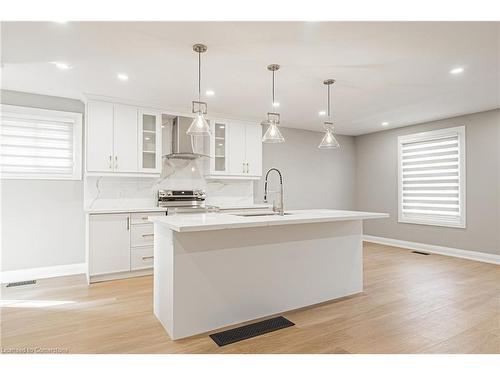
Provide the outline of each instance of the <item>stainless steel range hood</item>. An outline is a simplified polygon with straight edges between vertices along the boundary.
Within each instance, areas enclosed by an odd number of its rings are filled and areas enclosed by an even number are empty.
[[[182,159],[189,160],[196,159],[200,157],[209,157],[208,152],[206,151],[208,143],[203,136],[197,136],[193,137],[185,133],[193,120],[193,118],[177,116],[172,120],[171,131],[171,153],[162,156],[163,158],[172,159]]]

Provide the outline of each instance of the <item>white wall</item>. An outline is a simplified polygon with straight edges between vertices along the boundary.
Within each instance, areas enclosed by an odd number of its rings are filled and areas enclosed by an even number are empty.
[[[84,224],[83,201],[83,181],[77,181],[11,180],[1,179],[1,253],[0,266],[2,271],[80,263],[84,262]],[[84,113],[84,104],[80,101],[71,99],[1,90],[1,103],[6,104],[73,112]]]
[[[327,208],[338,209],[355,209],[355,158],[354,137],[346,136],[337,136],[341,149],[325,150],[318,149],[318,145],[323,137],[323,133],[288,128],[281,129],[286,142],[279,144],[263,144],[263,174],[273,167],[278,168],[283,175],[284,187],[285,209]],[[263,202],[264,183],[264,178],[255,184],[255,202]],[[279,185],[277,184],[278,178],[274,171],[269,177],[269,190],[277,190]],[[272,194],[269,201],[272,202]]]
[[[500,109],[462,116],[359,136],[355,139],[357,159],[356,197],[358,210],[387,212],[392,216],[387,219],[369,220],[364,223],[364,232],[369,235],[480,252],[500,254]],[[462,125],[466,127],[466,229],[402,223],[397,222],[398,202],[397,136],[402,135]]]
[[[2,180],[1,204],[2,236],[1,242],[2,250],[2,271],[81,263],[85,262],[84,249],[84,229],[85,225],[83,209],[83,192],[82,181]]]

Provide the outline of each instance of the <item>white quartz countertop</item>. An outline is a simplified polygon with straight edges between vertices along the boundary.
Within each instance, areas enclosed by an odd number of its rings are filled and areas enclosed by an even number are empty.
[[[339,221],[358,220],[384,218],[390,217],[385,213],[379,213],[341,210],[319,209],[313,209],[309,210],[294,210],[286,211],[289,215],[281,216],[277,215],[261,216],[240,216],[233,214],[226,213],[182,214],[178,215],[150,217],[149,221],[166,226],[172,230],[179,232],[186,232],[240,228],[295,224],[315,223]]]
[[[137,207],[133,208],[97,208],[85,209],[86,214],[95,214],[116,213],[122,213],[149,212],[163,212],[167,211],[167,208],[163,207]]]
[[[146,207],[110,207],[88,208],[84,210],[87,214],[95,214],[116,213],[139,212],[164,212],[169,209],[165,207],[149,206]],[[238,210],[265,209],[269,209],[272,207],[268,204],[226,204],[218,206],[222,211],[227,210],[235,211]]]

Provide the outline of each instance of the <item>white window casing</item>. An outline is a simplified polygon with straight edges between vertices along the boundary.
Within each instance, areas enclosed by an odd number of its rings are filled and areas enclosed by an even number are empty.
[[[76,113],[7,105],[2,105],[0,117],[0,175],[2,179],[42,179],[65,180],[81,180],[82,176],[82,114]]]
[[[398,137],[398,222],[453,227],[466,228],[466,173],[465,126],[455,127],[407,135]]]

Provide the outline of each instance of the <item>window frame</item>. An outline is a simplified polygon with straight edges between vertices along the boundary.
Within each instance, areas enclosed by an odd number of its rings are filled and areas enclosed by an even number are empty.
[[[465,125],[459,126],[398,136],[398,223],[404,223],[459,228],[466,228],[466,140]],[[433,140],[446,137],[448,136],[457,136],[458,140],[458,156],[459,196],[459,207],[460,217],[459,221],[446,221],[446,216],[434,215],[431,218],[429,214],[413,214],[410,216],[403,214],[403,208],[402,153],[402,147],[403,143]]]
[[[82,113],[43,109],[39,108],[2,104],[1,106],[0,123],[1,127],[1,118],[5,112],[17,115],[26,119],[39,119],[49,121],[70,121],[73,125],[73,172],[71,176],[63,176],[51,174],[41,174],[37,175],[27,174],[11,174],[0,171],[0,180],[82,180],[82,173],[83,147],[82,143],[83,139],[83,117]]]

